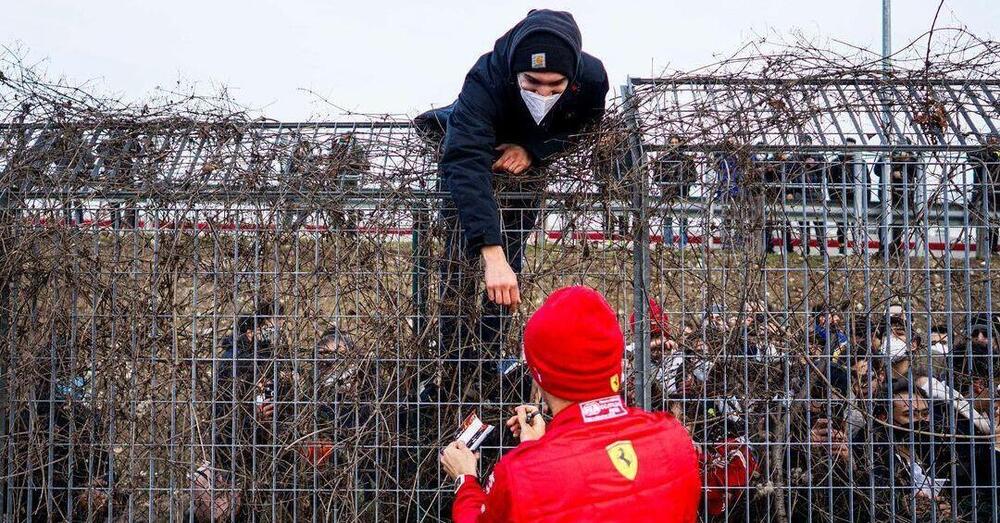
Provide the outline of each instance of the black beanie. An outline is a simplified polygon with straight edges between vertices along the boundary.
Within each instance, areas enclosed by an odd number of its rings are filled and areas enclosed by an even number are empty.
[[[572,80],[576,67],[576,55],[570,45],[562,38],[553,33],[545,31],[538,31],[528,35],[520,41],[513,54],[512,67],[512,72],[516,74],[527,71],[550,72],[561,73]]]

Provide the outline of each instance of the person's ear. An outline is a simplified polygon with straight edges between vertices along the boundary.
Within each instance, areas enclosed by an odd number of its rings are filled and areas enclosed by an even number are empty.
[[[541,402],[543,398],[542,390],[533,376],[532,377],[532,382],[529,401],[536,404]]]

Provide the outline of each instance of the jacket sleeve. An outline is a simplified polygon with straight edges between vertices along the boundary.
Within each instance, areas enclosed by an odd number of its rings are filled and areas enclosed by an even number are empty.
[[[495,127],[498,108],[491,89],[476,71],[468,73],[461,92],[448,121],[443,154],[440,164],[441,175],[456,207],[466,241],[466,248],[469,253],[477,253],[482,246],[502,244],[497,204],[493,195],[492,178],[492,163],[496,144]]]
[[[581,114],[580,125],[576,130],[556,134],[544,141],[533,144],[528,144],[524,146],[531,156],[534,162],[543,162],[558,154],[564,152],[576,142],[572,137],[586,128],[595,124],[603,117],[606,104],[605,99],[609,88],[608,77],[604,74],[598,88],[586,99],[584,108]]]
[[[469,475],[456,494],[452,510],[452,517],[456,523],[487,523],[508,521],[512,499],[507,476],[504,472],[502,464],[499,463],[488,481],[485,491],[474,477]]]

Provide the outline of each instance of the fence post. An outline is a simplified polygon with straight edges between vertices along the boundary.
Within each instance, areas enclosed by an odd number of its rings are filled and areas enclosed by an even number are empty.
[[[429,210],[420,208],[427,200],[415,205],[419,208],[413,211],[413,225],[411,239],[413,260],[412,283],[412,297],[415,308],[415,315],[413,325],[413,332],[418,338],[423,336],[427,321],[427,307],[430,246],[430,221]]]
[[[0,358],[0,440],[5,448],[1,455],[13,452],[13,441],[8,439],[8,419],[11,415],[8,378],[9,366],[14,363],[9,360],[14,353],[12,339],[10,335],[12,312],[12,296],[15,292],[14,287],[18,271],[11,268],[7,275],[0,275],[0,346],[5,346],[9,348]],[[0,187],[0,231],[8,231],[0,236],[0,258],[6,266],[10,267],[7,249],[8,242],[12,242],[17,219],[13,211],[11,194],[15,189],[17,180],[11,171],[17,167],[11,161],[6,171],[7,178]],[[3,485],[0,485],[0,518],[13,517],[6,512],[10,507],[10,500],[13,496],[11,489],[11,478],[7,477]],[[3,238],[8,232],[12,237]]]
[[[650,358],[649,348],[650,340],[648,314],[647,290],[649,285],[649,268],[650,264],[648,214],[646,198],[647,190],[646,162],[642,148],[642,141],[637,119],[637,109],[631,77],[626,84],[620,87],[625,106],[625,119],[627,127],[632,180],[632,211],[635,215],[635,223],[633,227],[633,310],[635,317],[633,364],[633,371],[635,378],[635,405],[647,409],[651,407]]]
[[[973,183],[967,185],[972,185],[971,191],[966,190],[967,196],[964,200],[978,204],[978,213],[972,213],[971,205],[967,204],[965,212],[973,216],[979,215],[974,226],[976,247],[975,258],[982,259],[990,257],[992,249],[992,244],[998,240],[990,229],[991,225],[989,216],[992,211],[990,197],[991,187],[989,183],[990,178],[989,167],[985,162],[979,161],[972,168],[981,172],[981,177],[972,176]]]
[[[5,281],[0,281],[0,339],[0,343],[6,342],[9,324],[10,298],[9,286],[11,282]],[[6,358],[0,358],[0,410],[0,439],[6,436],[6,428],[7,409],[8,403]],[[9,187],[2,187],[0,191],[0,230],[13,231],[13,222],[10,218]],[[6,239],[0,239],[0,260],[4,260],[4,264],[8,263],[6,243]]]
[[[880,256],[883,260],[887,260],[891,249],[892,240],[891,237],[892,231],[893,205],[889,184],[889,180],[891,176],[892,163],[890,153],[886,153],[886,155],[879,159],[882,166],[882,176],[879,181],[880,185],[880,235]]]

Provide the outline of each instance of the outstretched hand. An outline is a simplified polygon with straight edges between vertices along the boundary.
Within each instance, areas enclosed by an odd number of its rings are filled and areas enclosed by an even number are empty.
[[[501,246],[488,246],[481,249],[484,262],[484,276],[487,295],[490,301],[498,305],[505,306],[511,309],[516,309],[521,301],[516,273],[512,269],[506,259]]]

